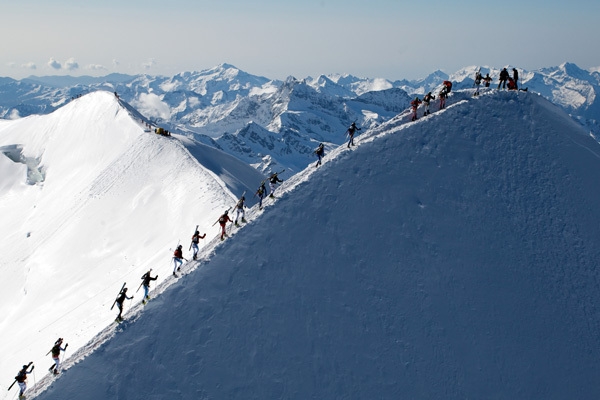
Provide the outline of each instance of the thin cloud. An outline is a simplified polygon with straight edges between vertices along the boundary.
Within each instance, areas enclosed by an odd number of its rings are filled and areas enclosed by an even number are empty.
[[[79,68],[79,64],[76,62],[74,58],[69,58],[64,64],[64,69],[71,71]]]
[[[29,62],[27,63],[21,64],[21,67],[27,69],[35,70],[37,69],[37,65],[33,62]]]
[[[90,64],[84,67],[86,68],[84,69],[96,71],[101,70],[107,70],[107,68],[102,65],[96,64]]]
[[[61,63],[56,60],[55,59],[51,57],[47,64],[50,67],[57,70],[61,69],[62,67]]]
[[[147,70],[152,68],[156,63],[154,59],[150,59],[146,62],[142,63],[142,67]]]
[[[121,64],[120,63],[118,60],[114,59],[112,61],[113,67],[117,67]]]

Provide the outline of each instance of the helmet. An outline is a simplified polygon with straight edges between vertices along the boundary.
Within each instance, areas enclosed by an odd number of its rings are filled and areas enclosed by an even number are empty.
[[[245,197],[243,196],[242,195],[241,200],[245,200]]]
[[[199,232],[197,229],[194,234],[196,235],[200,233]]]
[[[28,365],[23,365],[23,369],[27,369],[28,367]]]
[[[228,214],[228,210],[227,209],[224,213],[224,215],[227,215]]]
[[[124,287],[123,292],[127,292],[127,290],[129,289],[125,288]]]

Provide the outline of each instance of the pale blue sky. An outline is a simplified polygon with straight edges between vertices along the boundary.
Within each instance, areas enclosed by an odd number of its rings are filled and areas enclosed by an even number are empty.
[[[104,75],[112,73],[172,75],[182,71],[203,70],[222,63],[230,63],[249,73],[279,79],[292,75],[298,78],[331,73],[347,73],[361,77],[396,79],[421,78],[438,69],[450,73],[469,65],[503,66],[508,64],[530,69],[559,65],[568,60],[583,68],[600,67],[600,35],[597,21],[600,16],[600,4],[597,0],[547,1],[516,1],[433,0],[426,2],[395,0],[308,0],[293,2],[282,0],[119,0],[0,0],[3,18],[0,27],[0,76],[20,78],[32,75]]]

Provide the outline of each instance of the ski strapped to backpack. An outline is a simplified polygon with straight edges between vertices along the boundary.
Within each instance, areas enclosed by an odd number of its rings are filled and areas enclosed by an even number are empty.
[[[212,226],[216,225],[219,221],[222,215],[229,212],[230,211],[232,207],[229,207],[226,211],[226,212],[221,215],[218,220],[214,222]]]
[[[278,175],[283,173],[284,171],[285,173],[285,169],[281,170],[283,171],[273,173],[268,179],[269,179],[270,181],[271,177],[275,176],[279,176]]]
[[[188,252],[189,250],[190,252],[192,247],[193,241],[193,239],[190,244]],[[194,231],[194,235],[197,230],[198,232],[199,225],[196,225],[196,227]]]
[[[263,187],[265,184],[266,180],[263,180],[260,184],[256,192],[254,193],[253,198],[256,197],[260,190],[263,189],[263,193],[264,195],[264,191]]]
[[[111,311],[114,307],[114,305],[115,305],[118,298],[122,293],[124,288],[125,288],[126,283],[124,283],[121,288],[118,295],[115,299],[110,309]]]
[[[240,202],[242,201],[241,199],[245,197],[246,191],[244,191],[236,203],[235,208],[239,208]]]
[[[15,377],[14,381],[12,383],[8,388],[7,390],[10,391],[10,390],[17,381],[18,377]],[[25,370],[29,368],[33,363],[34,362],[29,362],[26,367]]]

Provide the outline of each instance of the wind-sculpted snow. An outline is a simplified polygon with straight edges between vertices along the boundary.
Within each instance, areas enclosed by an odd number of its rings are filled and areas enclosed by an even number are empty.
[[[600,278],[597,268],[600,258],[600,217],[596,205],[599,195],[600,145],[561,110],[534,93],[490,92],[473,99],[467,91],[452,94],[446,109],[412,122],[406,112],[356,137],[356,147],[329,149],[321,168],[310,167],[293,177],[285,176],[275,201],[268,199],[264,210],[250,209],[247,224],[223,242],[208,242],[200,262],[186,266],[186,275],[169,286],[161,282],[148,306],[130,311],[131,322],[119,327],[113,337],[60,376],[38,399],[80,398],[173,399],[211,398],[362,399],[378,398],[445,399],[536,399],[597,398],[600,349]],[[167,265],[156,268],[161,276],[170,272]]]

